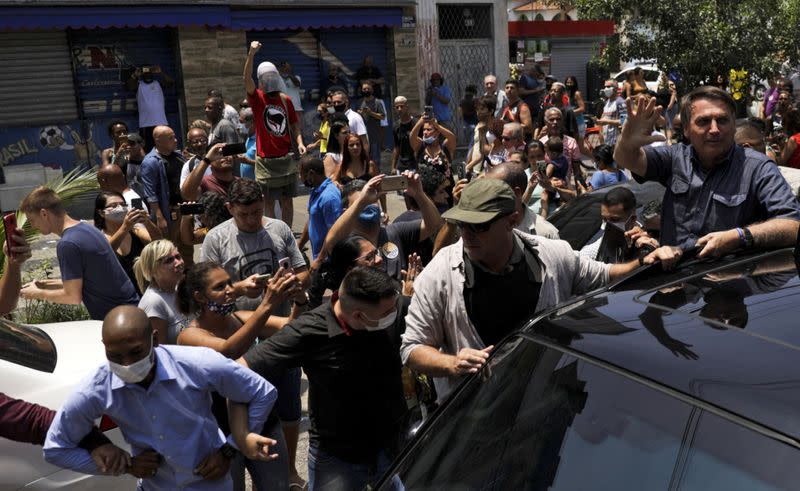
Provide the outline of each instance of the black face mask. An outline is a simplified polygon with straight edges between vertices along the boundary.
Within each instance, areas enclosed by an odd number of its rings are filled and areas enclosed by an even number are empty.
[[[333,104],[334,110],[337,112],[345,112],[345,105],[343,104]]]
[[[677,143],[684,143],[684,135],[682,131],[683,130],[675,130],[673,133],[673,141]]]
[[[303,185],[306,187],[310,189],[314,189],[315,187],[312,181],[308,179],[307,179],[303,181]]]
[[[362,91],[363,96],[366,97],[370,97],[372,95],[372,91]]]

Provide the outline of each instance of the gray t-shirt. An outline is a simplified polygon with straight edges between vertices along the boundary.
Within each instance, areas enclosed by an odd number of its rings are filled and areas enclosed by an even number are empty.
[[[234,125],[228,120],[223,118],[213,128],[210,135],[208,144],[209,148],[216,143],[239,143],[239,135]]]
[[[368,138],[371,143],[378,143],[379,141],[380,133],[382,129],[380,120],[375,119],[365,114],[362,117],[366,125]],[[363,98],[359,108],[366,108],[371,111],[380,114],[385,117],[385,112],[382,106],[377,99],[373,99],[370,101]]]
[[[201,260],[219,262],[228,273],[233,282],[238,282],[254,274],[272,274],[279,269],[278,260],[288,257],[293,268],[305,268],[306,264],[288,225],[280,220],[264,217],[264,228],[255,233],[241,232],[232,218],[210,230],[203,242],[201,250]],[[242,296],[237,301],[237,307],[242,310],[255,310],[260,303],[261,297],[252,299]],[[289,315],[290,303],[286,301],[275,314],[280,315]]]
[[[175,299],[175,292],[166,292],[158,290],[151,285],[147,288],[139,302],[138,307],[144,311],[150,319],[154,317],[164,320],[168,323],[167,344],[175,344],[180,331],[188,325],[188,321],[186,317],[177,310]]]

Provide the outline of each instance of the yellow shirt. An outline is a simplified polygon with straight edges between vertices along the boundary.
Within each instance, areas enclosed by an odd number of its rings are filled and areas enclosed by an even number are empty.
[[[323,121],[319,127],[319,131],[322,136],[322,140],[320,144],[320,152],[323,156],[327,151],[327,144],[330,131],[330,126],[328,121]]]

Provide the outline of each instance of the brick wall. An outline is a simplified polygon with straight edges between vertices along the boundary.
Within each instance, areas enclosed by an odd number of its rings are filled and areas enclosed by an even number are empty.
[[[397,89],[396,94],[404,96],[408,99],[410,111],[414,114],[421,114],[423,105],[420,100],[420,95],[419,80],[416,74],[418,73],[418,65],[416,34],[414,29],[403,29],[399,28],[394,30],[394,40],[395,70],[397,81]],[[386,101],[388,105],[393,101]]]
[[[238,109],[238,102],[246,96],[242,79],[243,65],[247,54],[246,31],[228,31],[200,28],[179,28],[180,52],[188,122],[204,118],[203,105],[209,89],[214,88],[221,90],[227,103]]]

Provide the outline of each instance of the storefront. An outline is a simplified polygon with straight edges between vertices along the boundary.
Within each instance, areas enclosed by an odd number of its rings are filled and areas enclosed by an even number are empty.
[[[208,6],[150,5],[145,2],[139,6],[57,7],[14,6],[0,7],[0,54],[6,65],[0,73],[0,96],[4,109],[0,116],[0,168],[7,178],[15,166],[40,166],[68,171],[76,167],[98,165],[100,151],[112,145],[106,126],[116,119],[126,122],[131,130],[139,129],[135,94],[124,85],[136,67],[158,66],[176,82],[164,87],[166,115],[179,138],[186,133],[187,121],[202,115],[202,101],[208,88],[226,88],[227,102],[234,104],[242,91],[241,67],[249,40],[258,39],[265,45],[258,57],[275,62],[288,60],[302,79],[303,104],[307,114],[313,114],[329,64],[337,64],[355,88],[355,74],[368,54],[386,78],[384,97],[390,97],[393,73],[391,62],[392,29],[401,25],[402,11],[400,7],[315,9],[311,8],[257,9],[223,5]],[[183,55],[193,50],[202,55],[192,61]]]

